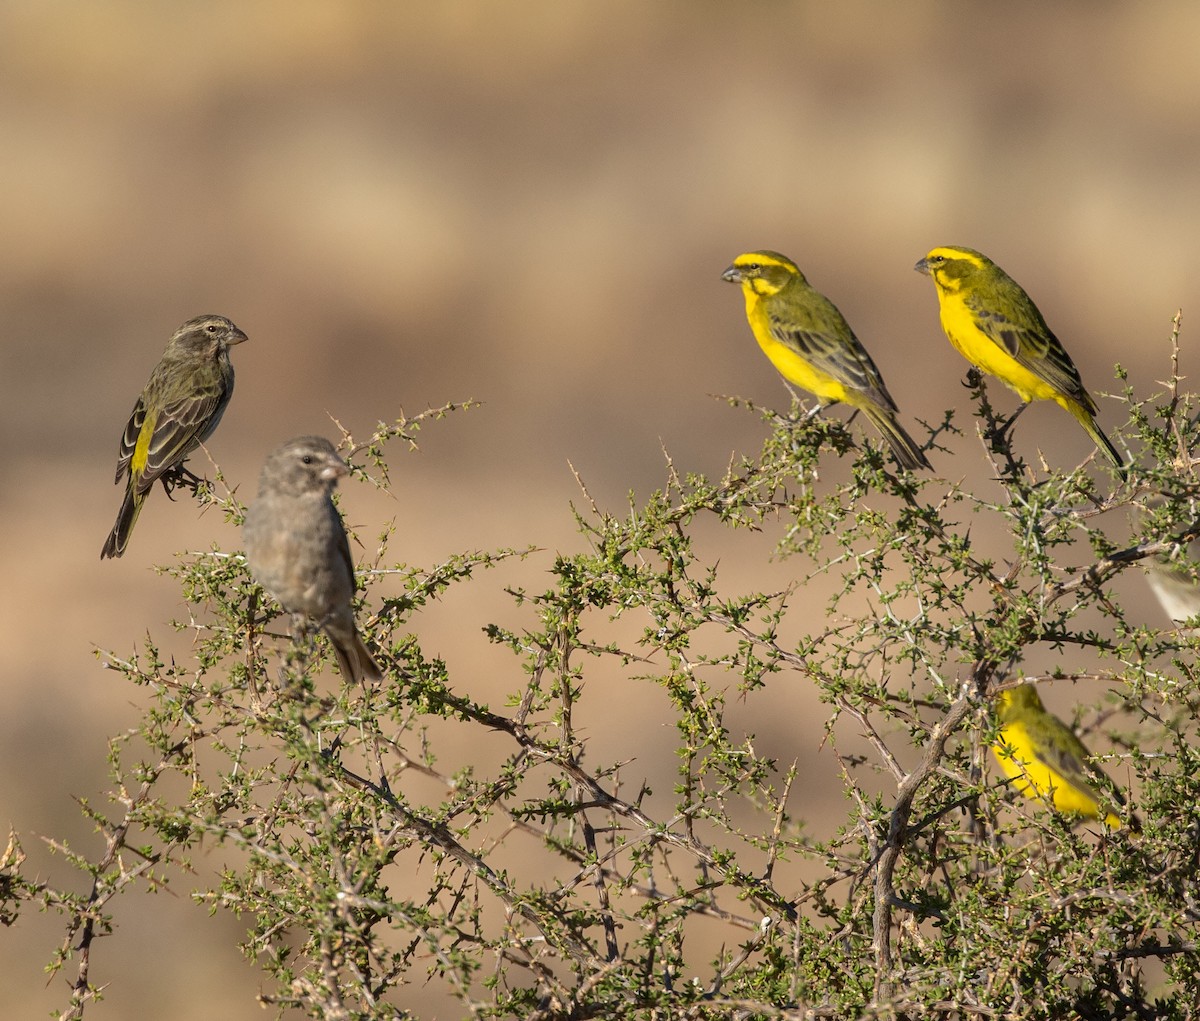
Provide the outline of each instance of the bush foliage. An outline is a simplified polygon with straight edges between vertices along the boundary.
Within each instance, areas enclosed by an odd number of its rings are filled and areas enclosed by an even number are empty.
[[[439,986],[463,1017],[550,1019],[902,1017],[1193,1017],[1200,995],[1196,948],[1200,772],[1196,639],[1188,629],[1150,627],[1144,602],[1122,597],[1123,576],[1157,558],[1179,560],[1197,531],[1197,399],[1174,385],[1149,401],[1125,392],[1134,469],[1124,482],[1100,463],[1067,470],[1026,457],[1018,429],[1003,434],[983,382],[971,378],[979,443],[994,480],[968,489],[937,442],[959,434],[953,414],[929,430],[936,473],[902,474],[842,416],[751,409],[767,427],[763,447],[712,479],[667,462],[664,488],[615,511],[597,506],[584,489],[576,511],[582,551],[555,555],[534,549],[467,552],[432,566],[394,563],[387,531],[361,570],[363,629],[385,665],[388,681],[367,691],[337,683],[323,638],[292,643],[277,607],[263,600],[236,551],[181,557],[168,571],[189,604],[194,656],[167,663],[154,643],[104,660],[145,693],[141,729],[111,741],[112,801],[84,807],[106,844],[96,859],[59,847],[92,886],[76,895],[26,876],[15,836],[0,863],[0,913],[13,925],[27,901],[61,912],[67,935],[52,965],[74,983],[62,1016],[80,1017],[97,994],[97,937],[111,934],[120,894],[185,883],[198,905],[245,921],[244,953],[263,974],[265,1004],[317,1018],[403,1018],[410,987]],[[1070,688],[1077,726],[1146,821],[1140,836],[1063,818],[1035,800],[1016,799],[986,753],[996,731],[986,707],[997,688],[1022,678]],[[464,638],[481,628],[509,663],[506,704],[484,705],[421,639],[421,609],[512,557],[539,557],[548,571],[541,591],[511,590],[514,625],[463,621]],[[825,762],[845,788],[843,817],[810,819],[797,763],[764,756],[737,721],[775,685],[816,693],[826,726]],[[653,789],[645,761],[614,756],[612,701],[647,686],[656,691],[664,738],[645,757],[674,761],[674,789]],[[795,579],[782,590],[731,591],[721,565],[705,556],[709,536],[727,530],[755,532]],[[447,408],[383,426],[353,457],[357,473],[388,487],[386,452]],[[460,762],[440,750],[465,734],[482,749],[478,761]],[[231,494],[206,493],[236,519],[244,509]],[[823,615],[799,596],[807,584],[826,594]],[[219,874],[194,870],[200,844]]]

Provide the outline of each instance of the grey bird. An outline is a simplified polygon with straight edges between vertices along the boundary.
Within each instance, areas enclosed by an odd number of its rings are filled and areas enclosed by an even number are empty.
[[[343,679],[359,682],[382,679],[381,669],[358,633],[352,607],[355,584],[353,565],[343,521],[330,497],[338,481],[349,472],[330,441],[318,436],[303,436],[290,440],[268,455],[260,475],[258,497],[246,514],[243,532],[246,558],[254,578],[290,613],[303,616],[324,631],[332,644]]]

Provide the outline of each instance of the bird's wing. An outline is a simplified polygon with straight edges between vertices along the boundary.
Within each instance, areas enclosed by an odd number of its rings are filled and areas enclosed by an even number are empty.
[[[896,404],[887,390],[880,373],[870,356],[844,321],[845,336],[840,335],[836,328],[827,328],[819,322],[799,326],[776,314],[768,314],[771,336],[821,372],[840,382],[848,390],[860,393],[875,403],[895,412]]]
[[[978,329],[1025,368],[1057,391],[1088,406],[1092,403],[1075,366],[1065,350],[1028,297],[1019,288],[1010,293],[1006,289],[1002,301],[1010,310],[1002,313],[995,308],[995,298],[967,296],[966,304]]]
[[[1090,763],[1090,754],[1082,743],[1063,723],[1062,731],[1055,734],[1045,733],[1038,736],[1036,754],[1043,759],[1043,763],[1061,775],[1066,782],[1100,802],[1107,800],[1120,805],[1124,805],[1124,798],[1107,776]]]
[[[333,512],[337,517],[337,540],[338,552],[345,565],[351,581],[352,592],[355,586],[354,577],[354,565],[348,542],[347,533],[335,508]]]
[[[149,419],[142,408],[142,423],[137,440],[146,442],[145,461],[140,464],[136,463],[135,451],[131,451],[129,462],[138,478],[138,489],[146,493],[162,475],[181,464],[187,456],[201,441],[208,431],[213,417],[221,407],[223,390],[213,389],[165,405],[155,418]],[[134,421],[132,417],[123,440],[122,457]],[[149,437],[142,435],[149,429]]]
[[[122,477],[129,468],[136,446],[137,442],[145,423],[146,411],[143,397],[139,397],[127,423],[120,442],[118,459],[114,482],[120,482]]]

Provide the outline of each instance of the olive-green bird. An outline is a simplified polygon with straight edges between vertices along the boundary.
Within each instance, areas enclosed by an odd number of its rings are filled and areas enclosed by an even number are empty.
[[[125,551],[143,503],[156,481],[161,481],[167,490],[182,477],[185,458],[214,432],[230,400],[234,385],[234,372],[229,355],[229,347],[247,340],[246,334],[222,315],[202,315],[186,321],[172,336],[137,401],[121,438],[115,480],[118,485],[126,478],[126,493],[112,530],[101,551],[101,559],[121,556]]]
[[[810,285],[796,264],[789,257],[767,250],[740,254],[722,275],[725,281],[742,284],[748,322],[761,348],[784,378],[816,396],[821,406],[841,402],[863,412],[883,436],[899,464],[906,469],[930,468],[926,455],[897,421],[898,409],[872,359],[835,305]]]
[[[1120,829],[1125,824],[1110,808],[1124,806],[1125,800],[1108,777],[1093,765],[1090,753],[1073,731],[1061,720],[1046,709],[1033,684],[1023,684],[999,693],[995,702],[1000,731],[992,751],[1005,774],[1012,779],[1014,789],[1030,798],[1047,800],[1059,813],[1102,820],[1109,829]],[[1130,829],[1140,831],[1140,821],[1135,815],[1130,817]]]
[[[972,364],[999,379],[1019,396],[1022,402],[1007,422],[1006,429],[1033,400],[1053,400],[1070,413],[1118,468],[1125,469],[1124,460],[1096,422],[1097,406],[1083,385],[1077,368],[1028,295],[1007,273],[978,251],[964,247],[944,246],[933,249],[913,267],[933,279],[938,294],[941,324],[952,345]]]

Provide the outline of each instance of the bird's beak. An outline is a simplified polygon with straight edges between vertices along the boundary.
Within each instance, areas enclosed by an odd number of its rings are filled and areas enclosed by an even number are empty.
[[[320,472],[319,477],[321,481],[336,483],[340,479],[348,475],[349,470],[345,463],[339,459],[335,459],[327,462]]]
[[[914,269],[923,274],[930,275],[930,267],[927,258],[923,258],[915,264]]]
[[[225,340],[226,346],[237,344],[244,342],[248,339],[247,335],[240,329],[235,327],[229,334]]]
[[[728,282],[740,283],[743,279],[740,271],[736,265],[730,265],[722,274],[722,279]]]

